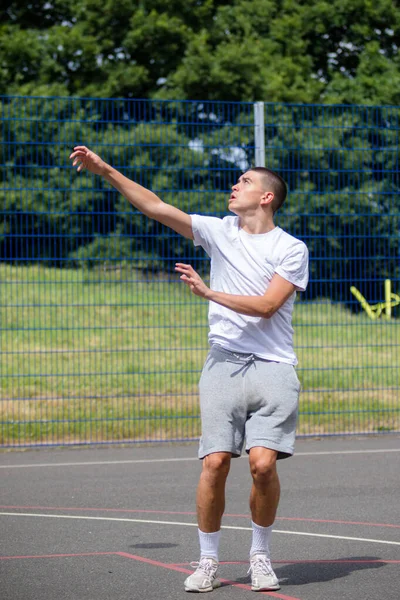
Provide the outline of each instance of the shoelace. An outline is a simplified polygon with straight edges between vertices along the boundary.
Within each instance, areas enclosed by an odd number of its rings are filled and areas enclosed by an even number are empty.
[[[248,573],[256,574],[259,573],[265,575],[273,576],[274,574],[270,562],[267,558],[262,557],[258,557],[252,561],[249,568]]]
[[[204,558],[197,562],[198,561],[191,562],[190,565],[192,568],[201,570],[204,574],[208,577],[212,576],[216,570],[216,566],[214,562],[210,559]]]

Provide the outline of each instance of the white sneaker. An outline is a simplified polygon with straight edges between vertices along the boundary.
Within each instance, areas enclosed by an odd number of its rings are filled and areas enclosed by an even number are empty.
[[[221,583],[216,577],[219,564],[213,557],[201,557],[199,562],[190,563],[192,567],[196,567],[196,571],[185,580],[184,584],[186,592],[211,592],[214,588],[220,587]]]
[[[258,553],[260,554],[255,554],[250,557],[250,567],[248,571],[251,575],[251,587],[252,591],[268,591],[280,589],[279,581],[272,568],[270,560],[266,554]]]

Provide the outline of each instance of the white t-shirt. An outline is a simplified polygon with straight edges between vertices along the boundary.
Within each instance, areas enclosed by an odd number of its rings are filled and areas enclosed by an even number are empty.
[[[195,245],[203,247],[211,259],[210,289],[230,294],[255,296],[264,294],[275,272],[296,286],[297,290],[304,291],[308,282],[308,250],[304,243],[277,227],[265,234],[249,234],[240,228],[238,216],[228,216],[223,219],[193,214],[191,218]],[[297,365],[297,359],[293,349],[293,330],[291,322],[296,291],[279,310],[270,319],[243,315],[213,302],[209,302],[209,344],[217,344],[233,352],[251,353],[264,359]]]

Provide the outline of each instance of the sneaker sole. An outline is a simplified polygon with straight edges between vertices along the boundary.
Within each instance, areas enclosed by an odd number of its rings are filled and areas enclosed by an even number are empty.
[[[213,585],[207,588],[200,589],[196,589],[185,586],[185,588],[184,588],[186,592],[197,593],[205,593],[210,592],[217,588],[221,587],[221,583],[218,579],[213,582]]]
[[[263,591],[275,591],[281,589],[279,584],[274,586],[264,587],[257,587],[257,588],[252,586],[251,589],[251,590],[256,592]]]

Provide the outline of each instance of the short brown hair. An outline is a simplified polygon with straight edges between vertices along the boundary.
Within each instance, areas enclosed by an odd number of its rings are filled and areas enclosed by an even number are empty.
[[[263,167],[255,167],[248,170],[260,173],[263,177],[263,182],[266,189],[265,191],[270,191],[274,193],[274,199],[272,202],[272,208],[274,213],[282,206],[286,198],[287,194],[287,187],[286,183],[283,178],[274,171],[270,169]]]

